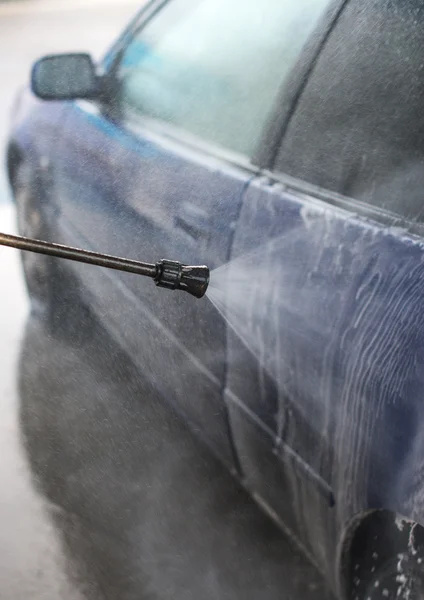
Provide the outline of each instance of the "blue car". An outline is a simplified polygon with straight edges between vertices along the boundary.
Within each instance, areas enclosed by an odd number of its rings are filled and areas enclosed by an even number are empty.
[[[206,299],[161,290],[134,275],[32,255],[23,259],[32,306],[56,332],[78,325],[78,315],[69,309],[69,297],[78,296],[149,381],[156,394],[174,407],[279,526],[289,530],[341,599],[424,598],[424,8],[421,0],[164,0],[152,0],[141,11],[97,66],[86,53],[44,57],[34,66],[31,91],[24,91],[16,104],[7,152],[7,170],[18,208],[20,233],[82,248],[154,262],[162,257],[211,267],[211,282]]]

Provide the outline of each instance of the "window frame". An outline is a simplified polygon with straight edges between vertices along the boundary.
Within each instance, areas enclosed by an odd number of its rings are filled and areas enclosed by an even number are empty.
[[[321,52],[324,47],[345,7],[350,0],[332,0],[320,18],[312,35],[307,41],[303,49],[284,84],[282,85],[274,103],[274,107],[269,116],[264,128],[263,137],[253,158],[256,164],[264,169],[273,170],[285,131],[295,110]]]
[[[333,0],[318,21],[315,32],[307,43],[290,72],[288,79],[283,82],[277,94],[277,99],[265,121],[255,149],[250,158],[246,156],[216,145],[175,127],[152,119],[140,117],[140,127],[130,127],[123,119],[117,106],[113,111],[110,105],[105,107],[106,114],[122,127],[136,135],[145,135],[158,141],[162,138],[172,143],[176,143],[186,148],[196,150],[252,172],[258,174],[264,169],[272,169],[282,138],[283,130],[295,108],[296,103],[325,41],[340,11],[340,5],[344,5],[349,0]],[[126,49],[135,37],[161,9],[174,0],[150,0],[135,17],[123,33],[107,56],[110,64],[104,75],[109,84],[116,85],[116,74]],[[288,80],[292,89],[291,94],[286,94]],[[282,100],[285,108],[281,110]]]
[[[265,155],[258,155],[258,163],[261,169],[261,174],[274,184],[281,185],[285,190],[334,208],[340,209],[379,226],[398,229],[402,232],[421,241],[424,236],[424,220],[421,222],[412,220],[402,215],[366,202],[319,186],[302,179],[294,177],[276,168],[276,163],[286,130],[292,117],[295,113],[297,105],[322,51],[337,24],[338,20],[351,0],[334,0],[329,11],[326,34],[322,36],[320,41],[317,39],[314,47],[304,49],[311,57],[309,64],[305,63],[303,80],[299,82],[296,96],[292,100],[283,116],[275,112],[277,118],[275,122],[268,124],[278,128],[278,136],[270,137],[271,143],[268,152],[265,148]],[[276,102],[284,100],[284,89],[281,96]]]

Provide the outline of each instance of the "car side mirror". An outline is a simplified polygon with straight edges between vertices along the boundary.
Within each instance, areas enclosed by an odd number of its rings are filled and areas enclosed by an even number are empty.
[[[97,78],[94,64],[89,54],[81,53],[76,53],[72,54],[52,55],[41,58],[35,63],[32,69],[31,80],[31,89],[36,96],[44,100],[61,100],[86,99],[95,97],[98,91],[98,76]]]

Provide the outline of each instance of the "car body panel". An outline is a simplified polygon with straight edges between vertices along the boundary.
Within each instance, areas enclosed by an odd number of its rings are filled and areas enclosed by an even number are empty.
[[[63,103],[54,101],[47,105],[35,97],[28,88],[24,87],[17,93],[11,114],[11,124],[8,149],[12,146],[31,163],[34,169],[39,169],[42,162],[46,167],[48,161],[54,154],[56,145],[60,135],[60,126],[64,109]]]
[[[234,225],[245,189],[253,174],[247,169],[237,168],[166,139],[163,135],[149,136],[147,132],[135,132],[114,123],[89,103],[69,103],[65,113],[65,122],[54,175],[58,191],[56,200],[61,214],[58,233],[61,241],[95,250],[154,262],[162,258],[177,259],[186,264],[205,263],[212,268],[228,260]],[[131,275],[72,264],[70,268],[89,292],[106,326],[118,331],[121,342],[139,367],[149,375],[153,384],[172,405],[189,419],[201,436],[207,438],[224,461],[233,468],[233,457],[228,433],[226,408],[222,399],[225,371],[225,324],[218,312],[206,299],[201,304],[190,296],[167,292],[155,287],[152,282]]]
[[[290,525],[333,581],[337,544],[351,519],[371,509],[386,508],[424,523],[424,506],[408,498],[412,471],[418,468],[424,457],[415,455],[424,413],[422,394],[424,375],[424,316],[423,312],[424,276],[424,243],[401,229],[379,224],[266,179],[257,179],[247,190],[235,236],[228,278],[245,283],[244,293],[248,298],[236,315],[230,315],[227,397],[237,452],[247,481],[282,519]],[[227,290],[229,308],[235,303],[230,283]],[[251,269],[251,277],[244,279],[241,272]]]

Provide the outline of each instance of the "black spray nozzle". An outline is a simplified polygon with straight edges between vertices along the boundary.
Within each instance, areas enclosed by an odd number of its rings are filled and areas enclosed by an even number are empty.
[[[156,285],[170,289],[180,289],[186,291],[197,298],[201,298],[206,292],[209,282],[209,268],[206,266],[198,266],[184,265],[176,261],[163,259],[156,264],[157,272],[155,279]]]
[[[132,273],[152,278],[159,287],[183,290],[198,298],[204,296],[209,283],[209,268],[205,266],[194,266],[184,265],[176,261],[162,260],[155,264],[103,254],[44,241],[0,233],[0,245],[12,247],[18,249],[57,257]]]

